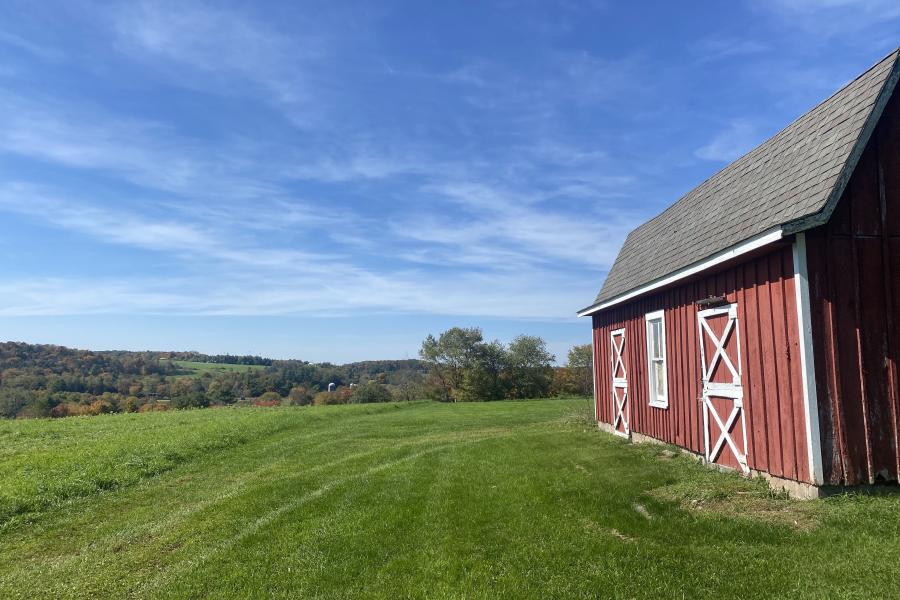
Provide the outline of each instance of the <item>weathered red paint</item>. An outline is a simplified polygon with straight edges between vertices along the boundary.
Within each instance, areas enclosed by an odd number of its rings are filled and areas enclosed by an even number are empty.
[[[696,302],[713,295],[724,295],[728,303],[737,303],[739,339],[728,343],[740,344],[742,385],[744,392],[744,416],[738,419],[734,432],[742,426],[741,419],[747,419],[747,459],[749,467],[798,481],[811,482],[804,415],[796,299],[791,245],[783,243],[744,261],[666,290],[635,299],[593,315],[594,342],[596,349],[597,412],[599,421],[613,423],[610,331],[620,328],[626,329],[625,365],[629,377],[630,427],[632,431],[681,446],[699,454],[705,453],[701,397],[700,341]],[[665,318],[669,406],[664,409],[650,406],[646,342],[645,314],[663,309]],[[737,463],[726,451],[720,463],[737,468]],[[720,400],[713,400],[726,418],[728,412]],[[722,325],[712,325],[717,333]],[[717,370],[715,380],[722,376]]]
[[[807,232],[811,310],[825,484],[853,484],[900,479],[898,362],[900,358],[900,215],[900,101],[896,95],[889,104],[828,224]]]

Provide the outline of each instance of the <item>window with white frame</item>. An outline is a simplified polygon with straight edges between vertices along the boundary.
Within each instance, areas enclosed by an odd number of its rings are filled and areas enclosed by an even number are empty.
[[[649,378],[649,404],[655,407],[666,408],[668,404],[666,364],[665,325],[663,310],[645,314],[647,338],[648,370]]]

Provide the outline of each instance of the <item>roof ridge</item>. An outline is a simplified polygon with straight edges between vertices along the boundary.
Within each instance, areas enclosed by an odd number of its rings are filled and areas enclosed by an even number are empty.
[[[674,209],[695,190],[699,189],[723,172],[740,162],[746,157],[772,141],[791,127],[805,118],[866,75],[871,71],[879,67],[893,56],[895,63],[900,57],[900,46],[896,46],[893,50],[873,64],[867,69],[836,90],[825,99],[819,102],[801,114],[779,130],[743,154],[731,161],[683,194],[660,212],[631,230],[628,235],[652,223]]]
[[[895,92],[900,78],[900,51],[898,47],[763,142],[701,182],[657,215],[630,231],[608,273],[592,308],[700,261],[774,227],[788,233],[814,226],[831,213],[848,181],[866,144],[887,109],[900,115],[900,96]]]

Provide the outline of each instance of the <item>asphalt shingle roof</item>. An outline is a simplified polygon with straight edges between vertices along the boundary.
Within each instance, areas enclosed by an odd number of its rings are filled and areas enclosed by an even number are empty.
[[[790,234],[823,223],[830,215],[896,83],[898,75],[898,49],[767,141],[723,169],[684,196],[659,215],[635,229],[627,237],[593,305],[597,305],[660,279],[780,225]]]

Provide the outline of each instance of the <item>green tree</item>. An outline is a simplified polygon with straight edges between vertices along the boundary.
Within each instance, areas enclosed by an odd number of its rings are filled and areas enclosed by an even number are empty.
[[[471,363],[465,371],[461,386],[456,394],[459,400],[472,401],[486,401],[503,399],[507,391],[507,383],[503,377],[504,371],[508,368],[509,358],[507,351],[501,343],[497,341],[487,343],[481,343],[476,346]]]
[[[544,397],[549,393],[553,376],[552,364],[556,358],[547,350],[545,341],[539,337],[535,336],[519,335],[508,346],[508,357],[509,365],[508,374],[512,398],[531,398]]]
[[[235,401],[235,395],[229,382],[221,380],[213,380],[208,384],[207,395],[210,402],[216,404],[229,404]]]
[[[477,328],[464,328],[454,327],[440,334],[437,339],[429,334],[422,344],[420,351],[421,358],[429,365],[432,384],[436,392],[436,398],[443,401],[454,401],[458,398],[454,393],[459,391],[463,383],[466,369],[472,366],[476,357],[477,350],[483,339],[481,330]]]
[[[397,400],[406,401],[410,401],[424,398],[426,396],[424,388],[424,376],[420,373],[409,371],[404,371],[395,376],[396,383],[395,386],[395,396]]]
[[[569,351],[567,358],[567,366],[572,376],[572,380],[573,392],[580,395],[589,396],[593,395],[593,353],[591,344],[574,345]]]

